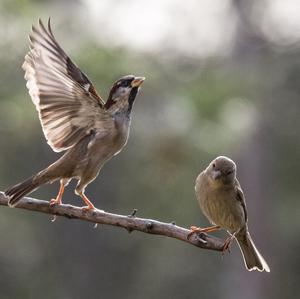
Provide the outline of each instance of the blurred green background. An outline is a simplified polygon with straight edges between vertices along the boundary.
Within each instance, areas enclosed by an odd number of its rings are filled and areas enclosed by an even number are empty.
[[[218,253],[197,248],[176,240],[134,232],[130,234],[119,228],[103,226],[94,229],[92,224],[81,221],[59,218],[52,224],[48,215],[0,207],[0,298],[73,298],[278,298],[295,298],[299,292],[300,270],[299,250],[300,216],[299,196],[300,158],[300,10],[299,1],[287,0],[157,1],[136,0],[128,1],[65,1],[1,0],[0,8],[0,191],[48,166],[60,156],[52,151],[45,141],[35,109],[26,90],[21,65],[28,48],[28,34],[32,23],[37,23],[38,16],[45,20],[51,15],[53,31],[63,48],[95,84],[102,97],[106,98],[113,81],[126,74],[142,75],[147,78],[135,103],[130,140],[122,153],[106,164],[98,178],[87,188],[87,194],[97,207],[114,213],[129,214],[133,208],[138,208],[138,215],[168,222],[173,221],[184,227],[195,225],[204,226],[208,224],[198,207],[194,194],[194,179],[216,155],[227,155],[237,162],[239,179],[246,195],[249,217],[249,227],[256,244],[270,265],[271,273],[246,272],[237,244],[233,244],[231,252],[223,257]],[[31,196],[47,200],[56,195],[58,184],[40,188]],[[63,202],[79,205],[83,204],[73,193],[74,183],[69,186]],[[226,234],[221,232],[217,235],[225,238]]]

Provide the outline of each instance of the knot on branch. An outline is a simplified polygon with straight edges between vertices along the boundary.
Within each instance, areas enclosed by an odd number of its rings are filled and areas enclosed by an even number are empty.
[[[146,224],[146,227],[147,231],[151,231],[152,230],[154,225],[152,221],[148,221]]]

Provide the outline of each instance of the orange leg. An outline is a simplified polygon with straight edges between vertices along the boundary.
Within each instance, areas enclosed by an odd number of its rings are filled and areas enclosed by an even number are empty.
[[[62,181],[61,183],[60,181],[60,188],[58,193],[55,199],[51,199],[50,202],[50,206],[53,206],[57,204],[59,205],[62,204],[62,196],[64,192],[65,186]]]
[[[79,192],[78,194],[83,200],[87,205],[88,206],[82,208],[85,210],[92,210],[96,209],[95,207],[83,192]]]
[[[207,228],[202,228],[194,226],[191,226],[190,228],[191,232],[188,234],[187,239],[189,239],[193,234],[198,233],[206,233],[213,232],[220,229],[220,226],[218,226],[214,225],[216,226],[205,227]]]
[[[232,235],[226,239],[223,245],[222,251],[222,255],[224,255],[224,254],[228,249],[229,254],[230,252],[230,246],[235,237],[234,234]]]

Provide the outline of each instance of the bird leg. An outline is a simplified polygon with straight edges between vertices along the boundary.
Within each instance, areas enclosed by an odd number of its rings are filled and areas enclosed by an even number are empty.
[[[81,191],[77,193],[83,200],[87,205],[87,206],[81,208],[84,210],[92,210],[96,209],[95,207],[83,192],[84,191]]]
[[[220,226],[214,225],[215,226],[205,227],[207,228],[202,228],[194,226],[191,226],[190,228],[191,232],[188,234],[187,239],[189,239],[193,234],[198,233],[207,233],[215,231],[220,229]]]
[[[63,181],[62,179],[60,182],[60,188],[58,193],[55,199],[51,199],[49,203],[51,207],[57,204],[59,205],[62,204],[62,196],[64,192],[65,186],[64,182]]]
[[[224,254],[228,249],[229,254],[230,252],[230,246],[232,242],[235,238],[235,233],[233,234],[225,240],[222,248],[222,255],[224,255]]]

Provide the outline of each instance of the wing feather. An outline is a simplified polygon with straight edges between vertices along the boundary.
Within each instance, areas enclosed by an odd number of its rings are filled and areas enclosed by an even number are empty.
[[[26,85],[32,100],[35,105],[39,115],[44,134],[49,144],[53,150],[58,152],[70,148],[93,129],[102,130],[110,129],[113,125],[113,121],[111,115],[105,110],[103,101],[96,91],[92,83],[88,78],[71,60],[60,46],[53,35],[49,18],[47,30],[40,19],[38,27],[33,26],[30,36],[30,51],[25,57],[23,68],[25,72]]]
[[[244,214],[245,218],[245,222],[249,221],[248,220],[247,210],[246,207],[246,203],[245,199],[244,194],[240,185],[239,181],[236,178],[235,182],[237,194],[236,193],[236,198],[240,203],[243,209]]]

